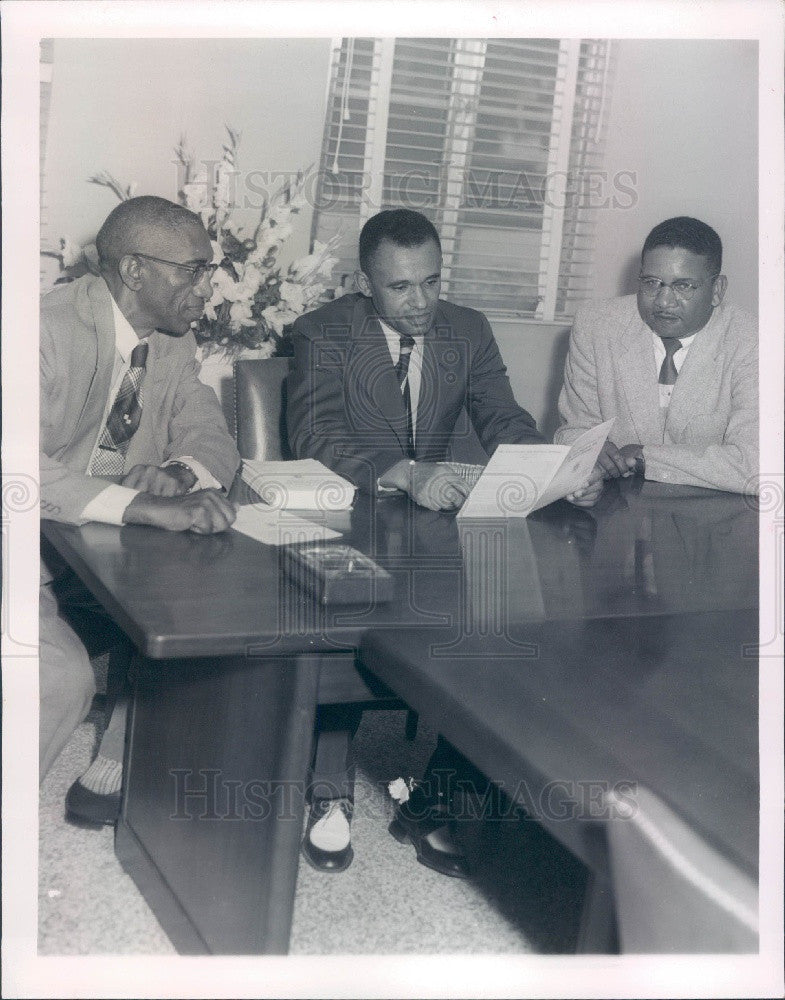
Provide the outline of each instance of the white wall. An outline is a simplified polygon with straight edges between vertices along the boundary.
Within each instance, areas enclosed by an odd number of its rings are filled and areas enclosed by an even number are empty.
[[[756,314],[758,301],[758,197],[757,42],[738,40],[623,40],[618,42],[618,63],[608,115],[609,127],[604,168],[611,178],[620,171],[634,171],[636,199],[631,208],[600,210],[595,279],[596,298],[633,292],[640,247],[650,229],[666,218],[686,214],[707,222],[721,235],[724,251],[723,271],[729,276],[728,300]]]
[[[117,200],[111,192],[86,182],[90,175],[106,169],[123,183],[138,182],[137,194],[155,194],[177,200],[178,175],[173,150],[183,132],[200,159],[220,159],[226,124],[242,131],[239,165],[243,172],[259,171],[250,181],[260,188],[260,174],[278,171],[292,173],[318,162],[324,122],[330,39],[290,39],[218,40],[204,39],[56,40],[45,176],[49,238],[66,234],[78,241],[90,240]],[[292,243],[292,257],[307,252],[312,213],[301,213]],[[255,214],[249,210],[238,220],[252,225]],[[246,191],[255,206],[262,197],[252,189]]]
[[[724,242],[724,271],[730,280],[727,299],[756,315],[758,302],[758,206],[757,43],[748,41],[704,40],[618,40],[616,69],[609,107],[605,162],[609,191],[615,174],[627,170],[636,173],[634,204],[627,208],[602,207],[598,212],[593,299],[633,292],[641,244],[654,224],[676,215],[694,215],[715,228]],[[550,436],[558,423],[557,400],[568,337],[565,329],[490,319],[519,401],[535,416],[542,431]],[[618,203],[628,205],[633,199],[623,195]]]
[[[139,181],[138,192],[177,197],[173,148],[183,131],[202,158],[219,158],[226,122],[243,131],[240,164],[242,171],[294,171],[317,161],[322,138],[330,44],[329,39],[203,40],[56,40],[52,100],[45,173],[50,237],[66,234],[80,241],[91,237],[115,201],[111,193],[85,182],[89,175],[105,168],[125,182]],[[754,312],[757,308],[757,45],[746,41],[617,40],[617,64],[608,116],[609,127],[604,168],[611,179],[619,171],[635,172],[635,202],[630,208],[599,210],[594,296],[603,297],[630,292],[641,243],[653,225],[674,214],[693,214],[715,227],[724,241],[730,300]],[[549,435],[557,425],[556,404],[567,341],[566,328],[491,318],[517,397]],[[310,232],[310,211],[300,217],[292,254],[306,251]]]

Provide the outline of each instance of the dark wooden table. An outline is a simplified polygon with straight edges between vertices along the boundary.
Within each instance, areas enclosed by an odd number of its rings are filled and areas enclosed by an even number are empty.
[[[448,726],[433,692],[423,701],[421,687],[389,676],[376,660],[370,673],[355,657],[363,636],[433,635],[444,663],[480,663],[492,648],[494,660],[510,669],[529,658],[534,631],[561,623],[556,634],[593,636],[599,651],[609,628],[633,629],[628,638],[631,677],[654,671],[660,653],[642,641],[638,623],[674,615],[686,621],[719,611],[757,608],[757,514],[741,496],[635,481],[611,486],[591,513],[561,502],[516,523],[458,523],[453,515],[416,509],[401,498],[358,498],[343,538],[384,565],[395,578],[395,597],[388,605],[320,609],[287,579],[282,549],[262,545],[235,532],[210,537],[90,524],[77,528],[44,522],[45,534],[136,644],[140,654],[129,728],[122,810],[115,849],[179,951],[186,953],[283,953],[287,950],[303,812],[303,795],[316,703],[369,699],[390,692],[378,677],[424,713],[495,778],[509,781],[515,774],[495,774],[467,720],[464,735]],[[570,780],[583,771],[567,771],[580,756],[586,706],[579,658],[556,661],[564,690],[575,694],[560,710],[565,758],[558,766]],[[677,671],[652,688],[660,701],[644,726],[645,705],[634,703],[637,748],[656,735]],[[751,782],[740,805],[738,859],[752,864],[758,809],[742,814],[756,800],[757,788]],[[744,781],[757,778],[755,714],[746,723]],[[569,845],[592,864],[592,853],[576,841]],[[687,710],[681,723],[687,731],[695,720]],[[671,693],[686,700],[683,683]]]

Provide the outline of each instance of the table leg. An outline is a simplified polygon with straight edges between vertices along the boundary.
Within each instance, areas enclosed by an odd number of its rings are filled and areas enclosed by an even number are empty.
[[[130,874],[179,952],[189,954],[285,954],[288,947],[319,674],[318,656],[234,657],[140,662],[130,710],[125,760],[123,802],[114,848],[123,868]]]
[[[577,953],[613,954],[618,952],[616,925],[615,904],[612,889],[608,880],[590,871],[588,875],[576,948]]]

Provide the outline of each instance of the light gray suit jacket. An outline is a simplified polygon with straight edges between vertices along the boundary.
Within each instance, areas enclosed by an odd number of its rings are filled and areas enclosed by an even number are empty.
[[[615,422],[608,437],[619,447],[634,443],[643,445],[646,479],[748,493],[758,493],[758,343],[756,326],[751,317],[732,306],[717,306],[706,326],[697,333],[680,371],[668,409],[661,412],[651,331],[639,316],[635,295],[606,301],[586,303],[575,316],[559,403],[561,424],[553,440],[568,444],[586,429],[614,417]]]
[[[40,444],[41,516],[66,523],[81,523],[81,510],[108,485],[106,480],[86,475],[92,450],[102,424],[115,361],[115,333],[110,293],[104,279],[89,275],[55,289],[42,300],[40,332]],[[201,463],[228,489],[239,465],[239,457],[214,391],[199,381],[193,334],[178,338],[155,332],[151,337],[143,389],[143,409],[140,425],[130,442],[126,456],[126,471],[136,464],[159,464],[171,458],[188,455]]]

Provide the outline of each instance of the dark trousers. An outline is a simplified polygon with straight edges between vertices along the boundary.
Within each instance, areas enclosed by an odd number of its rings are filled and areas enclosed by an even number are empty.
[[[355,767],[352,742],[361,721],[362,706],[354,704],[320,706],[317,710],[310,781],[308,791],[308,800],[347,798],[353,802],[354,792]],[[475,787],[486,779],[445,739],[439,735],[436,748],[427,765],[421,783],[425,795],[428,800],[448,808],[456,789],[468,785]]]

